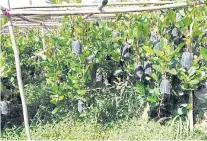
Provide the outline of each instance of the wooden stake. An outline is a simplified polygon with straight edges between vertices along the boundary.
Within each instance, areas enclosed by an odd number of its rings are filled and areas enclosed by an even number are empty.
[[[9,21],[8,20],[9,25],[9,29],[10,37],[12,44],[13,52],[14,50],[15,63],[17,75],[18,84],[21,98],[22,103],[23,113],[25,128],[28,140],[28,141],[32,141],[31,140],[29,125],[28,114],[26,101],[24,92],[23,88],[23,84],[21,70],[20,61],[19,52],[17,46],[15,37],[12,23],[12,19],[9,15],[8,17]],[[8,1],[8,4],[10,8],[10,4],[9,0]]]

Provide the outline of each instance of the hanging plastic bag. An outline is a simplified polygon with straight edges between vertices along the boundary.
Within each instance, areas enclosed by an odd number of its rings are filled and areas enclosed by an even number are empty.
[[[166,79],[163,79],[161,82],[160,86],[160,90],[161,94],[169,94],[170,95],[171,88],[170,81]]]
[[[81,113],[83,112],[84,108],[84,106],[83,108],[84,104],[80,99],[78,102],[78,112]]]
[[[9,113],[9,103],[6,101],[0,101],[0,106],[1,114],[6,115]]]
[[[185,52],[182,54],[182,58],[181,63],[183,68],[190,69],[191,65],[192,65],[193,57],[193,53]]]
[[[139,79],[141,81],[143,77],[143,75],[144,71],[143,73],[144,70],[142,66],[136,66],[134,71],[135,77]]]
[[[152,70],[151,66],[151,62],[149,61],[144,61],[144,71],[145,69],[144,73],[148,75],[150,74]]]
[[[123,46],[122,52],[122,56],[123,58],[128,60],[129,58],[130,60],[130,55],[131,45],[127,44],[129,43],[124,43]]]
[[[78,40],[76,41],[72,41],[72,53],[79,54],[83,53],[82,52],[82,46],[80,41]]]

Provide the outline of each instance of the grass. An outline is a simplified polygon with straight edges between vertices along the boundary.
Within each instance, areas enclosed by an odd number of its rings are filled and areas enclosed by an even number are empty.
[[[117,123],[112,123],[107,125],[103,125],[97,124],[90,122],[75,122],[70,119],[66,118],[58,123],[53,123],[42,125],[36,125],[31,128],[32,139],[35,140],[51,139],[52,140],[175,140],[173,139],[192,140],[194,139],[199,140],[207,140],[207,134],[205,134],[199,130],[195,130],[195,132],[191,134],[187,134],[187,132],[182,132],[182,136],[178,136],[176,137],[177,133],[177,129],[176,125],[172,128],[166,125],[161,125],[160,123],[152,121],[148,122],[143,122],[142,120],[134,118],[129,121],[124,121]],[[7,129],[1,133],[4,140],[26,140],[25,132],[22,127],[15,127],[11,129]]]

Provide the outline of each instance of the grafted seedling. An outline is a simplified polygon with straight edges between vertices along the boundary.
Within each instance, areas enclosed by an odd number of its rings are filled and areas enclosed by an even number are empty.
[[[186,68],[187,70],[190,69],[191,65],[192,67],[193,57],[193,53],[190,53],[189,50],[189,46],[187,43],[186,53],[185,51],[182,55],[181,63],[183,68]]]

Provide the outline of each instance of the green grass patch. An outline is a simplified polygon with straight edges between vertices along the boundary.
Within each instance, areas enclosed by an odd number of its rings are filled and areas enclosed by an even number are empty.
[[[189,140],[194,140],[192,139],[201,140],[207,140],[207,135],[200,131],[196,129],[194,133],[188,133],[183,130],[181,136],[178,136],[177,123],[173,127],[166,125],[161,125],[160,123],[153,121],[148,122],[143,122],[142,120],[134,118],[129,121],[122,121],[116,123],[112,123],[105,125],[96,124],[91,122],[74,122],[74,120],[66,118],[66,119],[57,123],[53,123],[42,125],[36,125],[31,128],[32,139],[35,140],[45,139],[60,140],[167,140],[165,139],[172,140],[176,139]],[[3,139],[8,140],[26,140],[25,132],[22,127],[13,127],[15,128],[3,130],[2,135]]]

